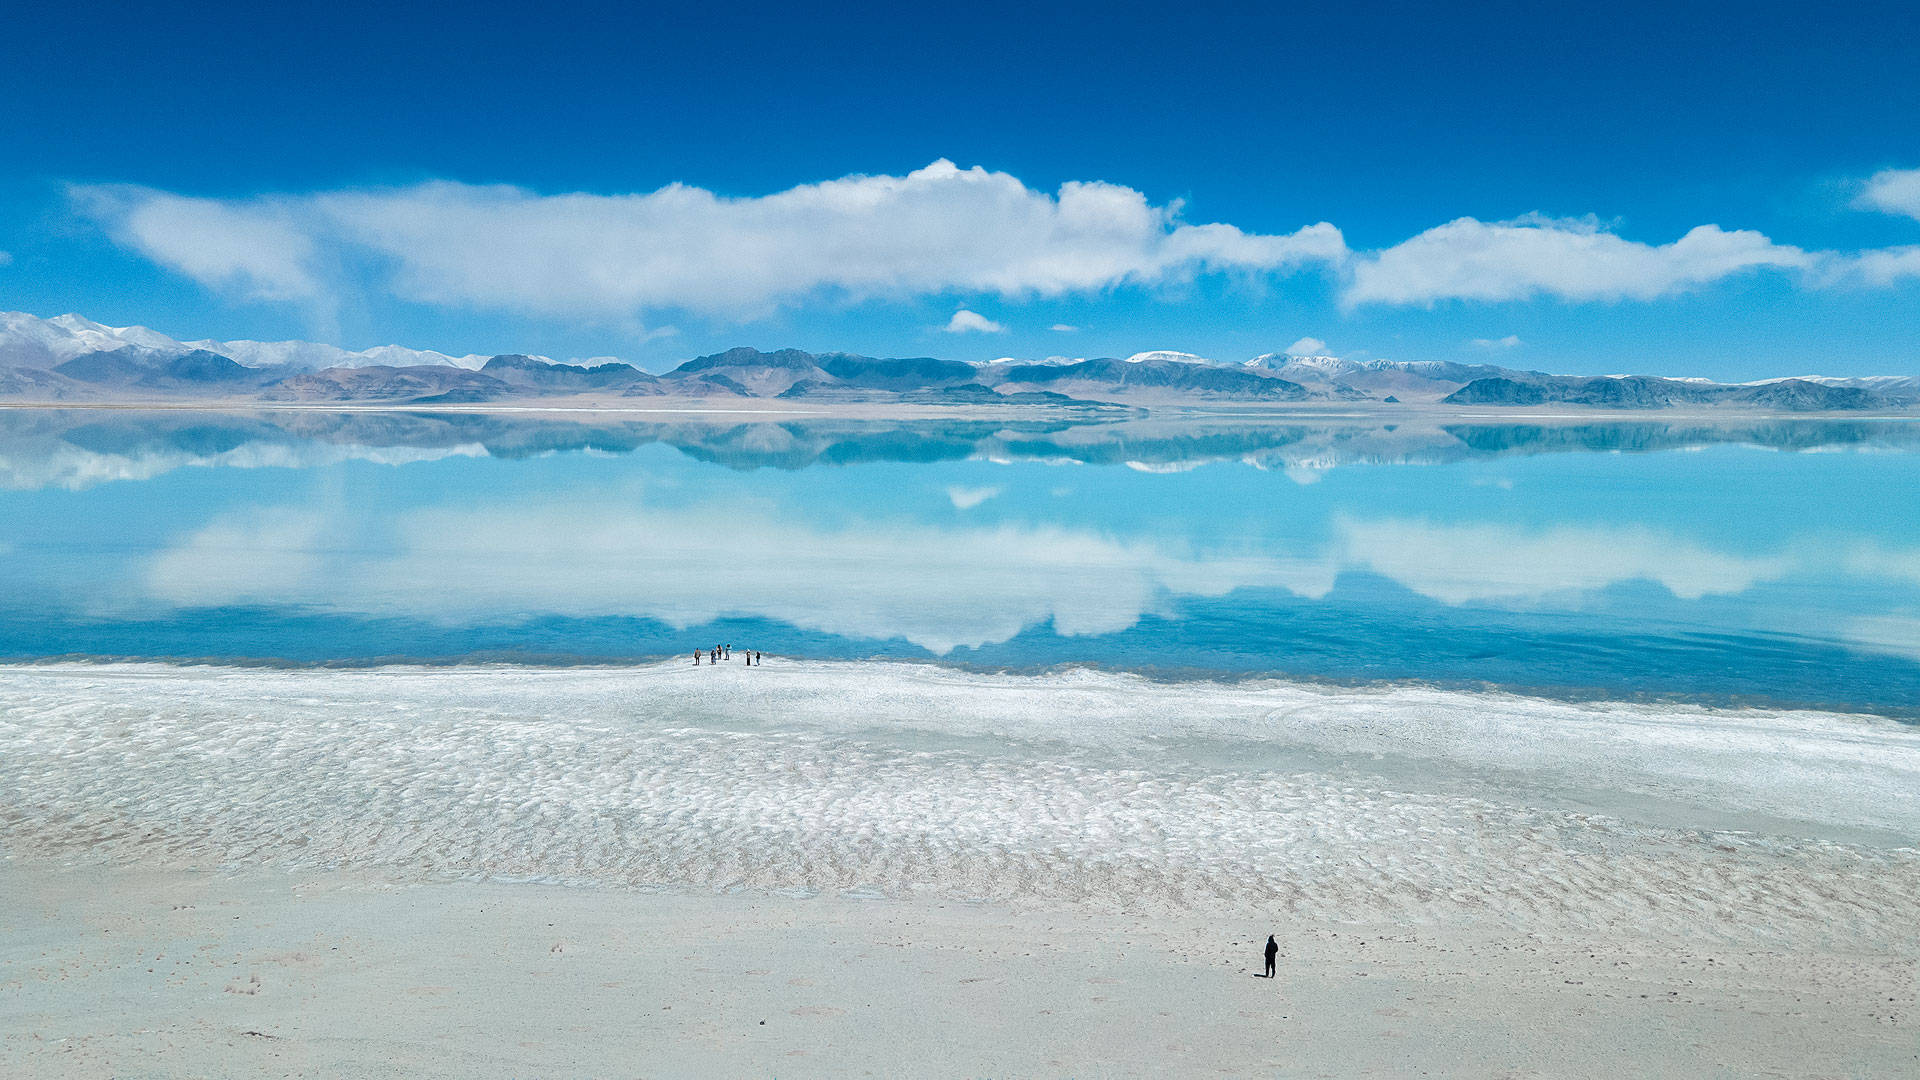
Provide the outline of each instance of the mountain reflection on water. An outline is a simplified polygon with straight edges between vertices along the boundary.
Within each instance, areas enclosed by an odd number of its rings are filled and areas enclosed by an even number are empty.
[[[410,412],[0,410],[0,656],[20,659],[69,654],[333,662],[502,658],[536,662],[652,658],[728,639],[777,655],[923,657],[996,668],[1085,662],[1166,673],[1423,680],[1605,695],[1767,700],[1913,713],[1920,687],[1920,423],[1876,420],[1531,421],[1198,418],[854,420],[647,420]]]
[[[1230,460],[1271,468],[1324,468],[1358,464],[1440,464],[1507,455],[1585,452],[1651,452],[1733,445],[1792,451],[1857,448],[1911,451],[1920,447],[1920,424],[1910,420],[1729,419],[1725,421],[1592,421],[1471,423],[1429,418],[1399,423],[1333,418],[1313,422],[1235,419],[1030,420],[968,419],[902,420],[794,419],[747,422],[583,420],[472,413],[287,411],[240,414],[18,410],[0,420],[0,484],[84,482],[85,469],[64,480],[34,467],[82,453],[125,463],[131,475],[150,475],[154,467],[284,460],[319,450],[414,451],[421,457],[476,452],[501,459],[570,452],[630,453],[655,444],[671,447],[693,459],[744,471],[882,462],[925,463],[974,459],[1144,465],[1173,469]]]

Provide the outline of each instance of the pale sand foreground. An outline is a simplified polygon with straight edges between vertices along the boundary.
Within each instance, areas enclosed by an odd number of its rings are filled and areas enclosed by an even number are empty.
[[[1907,1075],[1920,1073],[1914,965],[1920,954],[1920,729],[1875,717],[1618,703],[1572,703],[1414,687],[1334,688],[1277,682],[1163,683],[1092,671],[1001,677],[909,664],[788,663],[756,668],[258,670],[75,664],[0,667],[0,1042],[7,1076],[1191,1075]],[[1250,979],[1265,932],[1284,943],[1281,980]]]
[[[354,876],[157,872],[0,863],[0,1053],[13,1077],[122,1077],[1151,1076],[1156,1075],[1381,1076],[1903,1076],[1920,1071],[1913,958],[1731,946],[1620,935],[1576,935],[1016,911],[999,905],[671,893],[467,883],[372,889]],[[1271,928],[1283,944],[1279,980],[1254,979],[1257,945]]]

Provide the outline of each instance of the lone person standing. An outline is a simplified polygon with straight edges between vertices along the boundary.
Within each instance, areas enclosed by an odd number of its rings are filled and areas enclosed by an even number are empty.
[[[1275,977],[1276,971],[1276,959],[1278,951],[1278,947],[1274,937],[1269,934],[1264,950],[1264,977],[1271,979]]]

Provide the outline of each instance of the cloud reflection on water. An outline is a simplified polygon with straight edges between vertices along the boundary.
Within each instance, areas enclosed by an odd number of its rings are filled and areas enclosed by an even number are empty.
[[[859,639],[903,639],[936,653],[1007,640],[1028,627],[1049,622],[1063,636],[1097,635],[1126,629],[1174,596],[1220,596],[1237,588],[1260,585],[1317,597],[1333,586],[1333,571],[1325,562],[1243,554],[1195,554],[1173,543],[1120,540],[1083,530],[1049,526],[943,527],[920,523],[876,522],[841,528],[822,528],[750,506],[708,504],[688,509],[632,507],[561,499],[540,505],[442,506],[406,512],[392,522],[391,547],[343,549],[338,540],[361,529],[339,511],[247,510],[214,521],[153,558],[144,579],[151,598],[182,607],[293,606],[366,614],[403,614],[449,622],[530,615],[649,617],[679,628],[745,614]]]
[[[1337,522],[1341,566],[1370,569],[1422,595],[1451,605],[1480,601],[1533,600],[1557,595],[1590,593],[1629,581],[1653,581],[1681,600],[1744,592],[1759,582],[1781,579],[1796,569],[1796,559],[1782,554],[1758,558],[1713,551],[1690,541],[1639,526],[1614,528],[1563,526],[1533,531],[1492,523],[1447,524],[1401,519],[1362,520],[1343,518]]]
[[[1814,549],[1761,556],[1726,553],[1649,527],[1556,526],[1539,530],[1487,522],[1445,524],[1410,518],[1339,516],[1325,545],[1295,554],[1266,549],[1198,550],[1177,537],[1127,538],[1061,525],[952,525],[877,519],[824,527],[765,504],[715,502],[680,508],[563,497],[534,502],[429,506],[402,512],[374,531],[343,509],[247,509],[215,519],[154,556],[145,574],[149,597],[179,607],[292,606],[359,614],[404,615],[448,622],[532,616],[641,616],[682,628],[733,616],[751,616],[858,639],[905,640],[937,654],[1004,641],[1043,623],[1065,637],[1127,630],[1148,614],[1169,614],[1181,597],[1217,597],[1242,589],[1278,589],[1309,599],[1325,597],[1342,574],[1365,570],[1442,604],[1577,605],[1605,589],[1631,582],[1653,582],[1681,600],[1730,595],[1795,574],[1857,570],[1867,565],[1844,551],[1821,565]],[[1877,567],[1920,565],[1920,553],[1880,552]]]
[[[87,625],[178,617],[179,626],[232,609],[385,618],[459,628],[534,620],[648,619],[673,628],[752,618],[858,642],[905,642],[941,655],[1037,633],[1072,639],[1114,634],[1108,655],[1123,658],[1161,630],[1121,634],[1157,617],[1192,622],[1181,641],[1232,638],[1253,657],[1295,655],[1315,633],[1358,658],[1435,633],[1472,656],[1479,611],[1581,614],[1557,625],[1609,634],[1666,621],[1659,633],[1819,633],[1883,656],[1906,655],[1920,565],[1901,497],[1912,489],[1917,424],[1800,421],[1477,424],[1144,419],[1086,424],[969,419],[898,423],[828,420],[733,424],[520,419],[459,413],[110,414],[48,411],[0,417],[0,540],[15,547],[0,576],[11,595],[79,620],[62,648],[89,648]],[[36,648],[38,608],[4,627],[28,654]],[[1290,595],[1323,613],[1313,628],[1287,613]],[[1661,453],[1733,445],[1797,452]],[[570,629],[540,639],[564,652]],[[1881,451],[1810,457],[1815,449]]]

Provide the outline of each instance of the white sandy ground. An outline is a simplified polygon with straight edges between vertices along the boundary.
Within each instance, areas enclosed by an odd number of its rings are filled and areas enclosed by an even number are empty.
[[[1234,920],[1107,915],[935,902],[666,893],[459,882],[377,889],[353,874],[189,873],[0,862],[0,1032],[8,1077],[513,1077],[850,1076],[1065,1077],[1150,1076],[1910,1076],[1920,1070],[1913,959],[1879,953],[1734,946],[1621,933],[1578,935],[1344,924],[1290,919]],[[1252,978],[1264,933],[1276,932],[1283,949],[1276,981]]]
[[[257,670],[73,664],[0,667],[0,1073],[29,1076],[1336,1075],[1920,1075],[1915,962],[1920,956],[1920,729],[1870,717],[1528,699],[1407,687],[1345,689],[1282,683],[1160,683],[1097,671],[990,677],[913,664],[772,663],[765,668]],[[1284,945],[1280,980],[1249,978],[1265,932]]]

